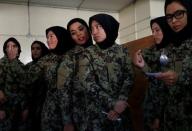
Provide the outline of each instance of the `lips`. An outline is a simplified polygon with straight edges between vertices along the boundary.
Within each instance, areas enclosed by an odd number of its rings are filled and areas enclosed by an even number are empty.
[[[181,27],[179,25],[175,25],[174,27],[173,25],[174,30],[177,30],[175,31],[180,30]]]
[[[79,37],[78,40],[80,41],[84,41],[85,38],[83,37]]]

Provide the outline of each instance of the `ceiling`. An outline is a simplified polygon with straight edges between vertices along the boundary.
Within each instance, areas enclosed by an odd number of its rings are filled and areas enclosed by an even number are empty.
[[[68,8],[84,10],[92,10],[103,11],[118,12],[127,6],[135,0],[0,0],[0,3],[17,4],[27,5],[40,6],[52,7],[63,8]]]

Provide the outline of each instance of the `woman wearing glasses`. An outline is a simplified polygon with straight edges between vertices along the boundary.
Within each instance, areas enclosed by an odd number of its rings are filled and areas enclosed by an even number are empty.
[[[192,103],[192,74],[192,46],[192,0],[166,0],[164,10],[165,8],[165,13],[167,22],[171,28],[175,33],[175,35],[173,38],[173,44],[168,47],[169,57],[170,70],[160,74],[159,79],[163,80],[168,87],[169,92],[168,99],[165,110],[164,131],[192,131],[192,113],[191,109]]]

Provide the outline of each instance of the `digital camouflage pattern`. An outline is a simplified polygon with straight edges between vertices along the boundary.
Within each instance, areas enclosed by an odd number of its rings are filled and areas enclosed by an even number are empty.
[[[191,53],[192,47],[192,38],[190,38],[182,42],[182,44],[178,47],[173,47],[169,46],[168,51],[169,49],[170,57],[170,65],[171,69],[177,72],[179,76],[178,80],[175,86],[169,87],[168,88],[169,90],[168,101],[166,105],[165,112],[165,118],[164,122],[165,126],[164,130],[167,131],[188,131],[192,130],[192,124],[191,126],[192,120],[192,113],[191,109],[192,103],[192,82],[192,76],[191,78],[192,70],[192,62],[191,64],[192,56],[192,51]]]
[[[130,126],[129,120],[128,116],[124,114],[120,115],[121,121],[112,121],[108,120],[106,114],[101,112],[108,112],[113,109],[115,102],[119,100],[127,100],[131,90],[132,86],[133,78],[131,62],[126,49],[119,45],[114,45],[106,50],[102,50],[97,46],[95,45],[83,50],[79,49],[76,50],[73,55],[67,55],[58,68],[58,97],[60,102],[59,104],[62,114],[63,125],[69,123],[74,122],[75,128],[79,131],[116,131],[118,130],[125,131],[129,130]]]
[[[164,118],[164,110],[168,94],[168,89],[166,88],[164,88],[164,86],[163,82],[158,80],[154,77],[148,77],[149,83],[149,87],[146,92],[143,105],[144,113],[144,130],[149,131],[150,129],[150,127],[155,119],[159,119],[162,122]],[[168,65],[162,65],[160,62],[160,57],[163,51],[167,56],[167,52],[165,48],[157,49],[158,48],[154,45],[148,49],[146,49],[143,51],[144,57],[144,59],[146,63],[149,68],[146,68],[145,72],[150,72],[154,73],[166,71]]]
[[[29,113],[27,123],[26,130],[29,131],[40,131],[41,127],[41,114],[42,110],[46,95],[47,89],[47,85],[45,81],[44,77],[40,77],[34,82],[29,85],[27,85],[28,89],[27,91],[27,95],[28,99],[27,100],[27,107],[29,111]],[[27,71],[26,72],[28,72],[28,70],[32,70],[29,68],[34,68],[34,67],[37,63],[37,61],[32,61],[27,64],[26,65],[25,67]]]
[[[4,120],[0,121],[0,131],[8,131],[11,129],[16,131],[18,129],[21,113],[23,109],[24,109],[26,96],[25,97],[26,90],[25,86],[21,81],[25,80],[24,79],[25,72],[23,63],[21,63],[18,59],[12,60],[14,61],[9,61],[7,57],[5,55],[4,57],[0,59],[0,90],[4,93],[6,97],[6,101],[0,105],[0,110],[2,110],[6,112],[6,117]]]
[[[162,122],[162,131],[188,131],[192,130],[192,113],[191,109],[192,103],[192,88],[191,90],[192,82],[192,71],[192,61],[191,63],[192,57],[192,38],[186,40],[179,46],[173,46],[173,44],[170,44],[164,49],[169,59],[169,63],[165,66],[159,66],[160,68],[155,71],[161,71],[172,70],[177,72],[179,77],[177,82],[174,86],[170,86],[168,87],[161,83],[155,83],[154,81],[151,83],[154,83],[153,87],[151,85],[151,88],[156,88],[157,86],[157,89],[153,89],[151,92],[154,96],[149,99],[151,99],[149,105],[155,105],[155,111],[159,105],[159,109],[155,112],[157,112],[161,109],[160,114]],[[157,106],[153,103],[156,103],[156,99],[159,101],[157,105]],[[160,90],[160,87],[162,91],[154,93],[154,92]],[[150,57],[154,59],[154,56],[150,55],[152,56]],[[157,59],[159,59],[158,56],[157,54]],[[154,90],[156,91],[153,92],[152,92]],[[149,108],[150,106],[146,107]]]
[[[50,121],[55,118],[51,117],[58,113],[57,112],[58,108],[54,105],[57,105],[54,103],[56,98],[55,97],[54,93],[55,93],[57,77],[56,73],[56,69],[59,62],[60,62],[61,56],[51,53],[50,53],[45,56],[39,59],[37,63],[32,66],[31,67],[28,71],[28,72],[27,76],[30,81],[29,84],[32,84],[37,81],[43,79],[46,89],[45,91],[44,89],[44,93],[46,93],[46,94],[41,116],[41,125],[42,131],[47,131],[51,130],[52,124]],[[54,130],[56,131],[58,129]],[[39,106],[41,106],[40,104]],[[57,125],[56,126],[57,128]]]

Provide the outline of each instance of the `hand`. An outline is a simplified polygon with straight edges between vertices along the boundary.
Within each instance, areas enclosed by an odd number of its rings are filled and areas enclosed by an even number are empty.
[[[4,120],[6,118],[6,114],[5,111],[1,110],[0,111],[0,121]]]
[[[165,82],[166,85],[171,86],[175,84],[178,79],[178,74],[176,72],[172,71],[168,71],[166,72],[161,72],[156,78]]]
[[[2,90],[0,90],[0,106],[2,104],[6,101],[6,97]]]
[[[112,110],[108,112],[110,113],[107,114],[108,119],[112,121],[114,121],[118,119],[119,117],[119,113],[115,112],[117,111]]]
[[[115,111],[120,114],[125,110],[127,106],[129,106],[127,102],[123,100],[120,100],[116,102],[114,106],[114,111]]]
[[[22,112],[22,116],[20,117],[22,117],[22,121],[26,121],[28,117],[28,113],[29,113],[28,109],[26,109]]]
[[[133,55],[132,61],[134,65],[140,68],[143,68],[145,64],[144,60],[142,56],[141,50],[137,50],[139,51],[136,51]]]
[[[64,127],[64,131],[75,131],[74,125],[72,124],[66,124]]]
[[[155,118],[150,125],[151,130],[154,131],[159,131],[160,129],[160,120],[157,118]]]

